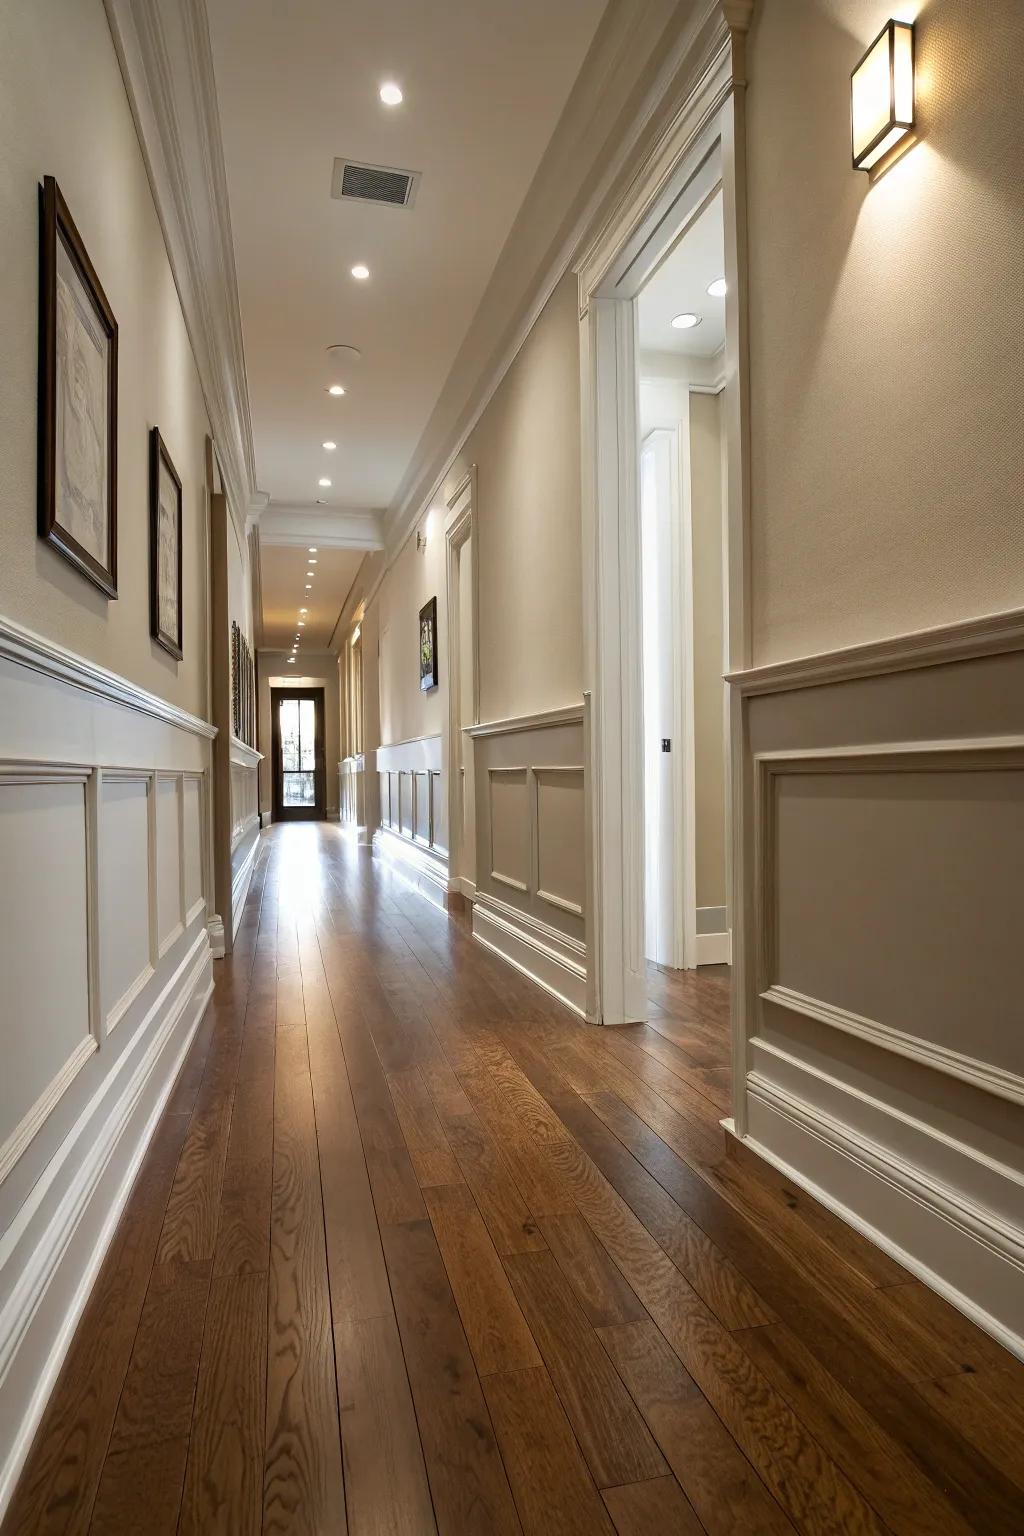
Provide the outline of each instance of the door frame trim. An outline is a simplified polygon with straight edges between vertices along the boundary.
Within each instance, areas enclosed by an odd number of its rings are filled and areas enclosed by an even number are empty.
[[[461,612],[460,555],[463,547],[475,535],[476,467],[474,463],[448,499],[445,533],[446,587],[447,715],[442,740],[442,770],[447,790],[447,837],[449,866],[448,889],[465,893],[459,869],[462,850],[462,799],[465,784],[452,769],[459,757],[457,746],[461,735],[462,759],[474,750],[472,737],[466,734],[466,728],[479,722],[479,561],[476,546],[472,546],[471,595],[472,718],[468,723],[461,720],[462,665],[460,640]],[[475,868],[470,878],[475,888]]]
[[[326,820],[326,745],[325,741],[326,699],[324,686],[311,686],[271,687],[272,787],[272,818],[274,822]],[[278,708],[281,701],[289,698],[313,700],[315,708],[315,753],[314,784],[316,799],[313,807],[283,807],[283,776]]]

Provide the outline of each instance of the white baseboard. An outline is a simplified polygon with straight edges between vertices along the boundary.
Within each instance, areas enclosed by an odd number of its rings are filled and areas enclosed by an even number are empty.
[[[715,964],[731,964],[732,947],[731,942],[731,931],[715,933],[696,934],[696,962],[697,966]]]
[[[1019,1358],[1024,1359],[1024,1226],[1013,1224],[813,1104],[752,1073],[747,1078],[748,1130],[744,1142],[927,1284]]]
[[[476,883],[467,876],[456,876],[449,877],[448,888],[450,894],[461,894],[471,905],[476,899]]]
[[[414,842],[389,828],[379,828],[373,839],[374,851],[387,862],[401,872],[423,895],[435,905],[445,910],[449,884],[447,859],[435,850]]]
[[[585,1017],[587,976],[585,945],[510,905],[475,889],[473,901],[473,936],[578,1014]]]
[[[207,930],[213,959],[223,959],[226,953],[225,934],[223,920],[219,915],[215,914],[208,919]]]
[[[52,1181],[64,1186],[42,1232],[21,1244],[5,1245],[4,1266],[16,1265],[17,1277],[0,1314],[0,1519],[8,1502],[147,1147],[213,989],[211,955],[206,928],[201,928],[125,1051],[83,1111],[53,1161],[61,1163]]]
[[[257,823],[253,825],[247,847],[241,846],[234,851],[233,860],[237,859],[237,866],[234,870],[232,880],[232,939],[237,933],[254,870],[259,848],[260,829]]]

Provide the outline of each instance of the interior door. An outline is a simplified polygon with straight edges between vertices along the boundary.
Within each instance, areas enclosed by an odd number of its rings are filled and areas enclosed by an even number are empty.
[[[324,718],[323,691],[319,689],[273,689],[273,695],[274,821],[323,819],[325,812]]]

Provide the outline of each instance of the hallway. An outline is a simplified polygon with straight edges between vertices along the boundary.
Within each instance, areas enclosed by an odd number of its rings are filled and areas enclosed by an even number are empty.
[[[775,1532],[1020,1533],[1024,1526],[1024,1367],[874,1247],[748,1155],[727,1156],[719,1120],[728,1105],[726,973],[650,973],[650,1024],[603,1031],[587,1027],[471,939],[465,920],[446,917],[329,824],[299,824],[265,834],[234,954],[216,968],[216,989],[154,1138],[51,1399],[2,1530],[6,1533],[392,1532],[423,1533]]]

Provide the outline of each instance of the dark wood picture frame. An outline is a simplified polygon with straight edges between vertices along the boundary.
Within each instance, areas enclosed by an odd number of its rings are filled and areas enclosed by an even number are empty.
[[[182,570],[183,498],[181,481],[158,428],[154,426],[150,432],[149,478],[150,526],[150,618],[152,639],[175,659],[183,659],[183,593]],[[176,545],[177,623],[175,634],[163,628],[160,597],[159,541],[161,470],[168,473],[175,487],[177,532]]]
[[[438,685],[437,624],[437,600],[436,595],[424,605],[419,614],[419,647],[420,691],[428,691]],[[425,629],[429,638],[429,658],[424,636]]]
[[[46,176],[40,189],[39,400],[38,405],[38,534],[109,598],[117,599],[117,417],[118,325],[66,203],[53,176]],[[105,442],[100,445],[106,456],[106,557],[101,561],[77,539],[72,530],[59,522],[57,439],[60,382],[57,376],[58,324],[57,283],[60,248],[65,253],[89,301],[97,325],[106,338]]]

